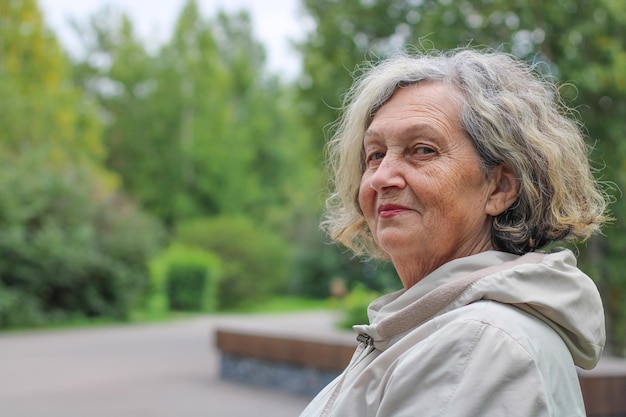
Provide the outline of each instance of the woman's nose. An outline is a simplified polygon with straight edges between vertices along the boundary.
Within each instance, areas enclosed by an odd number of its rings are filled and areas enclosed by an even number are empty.
[[[370,184],[371,188],[378,192],[381,192],[386,189],[393,188],[403,188],[406,184],[404,175],[402,162],[396,157],[388,154],[383,157],[375,171],[373,173],[370,179]]]

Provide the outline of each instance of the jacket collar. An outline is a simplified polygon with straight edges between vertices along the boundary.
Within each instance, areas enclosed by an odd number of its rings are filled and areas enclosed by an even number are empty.
[[[384,350],[405,334],[433,317],[482,299],[491,300],[514,305],[535,316],[549,325],[563,338],[578,365],[586,368],[594,366],[602,352],[605,336],[602,304],[596,288],[592,281],[575,266],[575,258],[568,249],[550,254],[530,253],[520,257],[506,253],[491,251],[452,261],[444,265],[407,290],[403,290],[383,296],[372,303],[368,310],[371,325],[354,326],[355,331],[369,335],[377,349]]]

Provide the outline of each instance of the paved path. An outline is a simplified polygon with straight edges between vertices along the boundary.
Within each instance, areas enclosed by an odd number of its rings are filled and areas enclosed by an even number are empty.
[[[266,327],[300,326],[306,323],[319,328],[332,326],[332,316],[325,312],[292,314],[287,316],[256,316],[252,319],[234,316],[209,316],[162,324],[113,326],[93,329],[43,331],[0,334],[0,417],[192,417],[297,416],[310,399],[221,381],[218,376],[218,356],[214,347],[213,332],[216,326],[226,323],[245,323],[254,326],[253,320]]]

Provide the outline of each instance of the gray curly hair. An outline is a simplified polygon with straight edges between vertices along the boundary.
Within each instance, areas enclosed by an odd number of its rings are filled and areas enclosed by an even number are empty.
[[[376,63],[366,63],[345,98],[342,115],[334,127],[334,133],[327,147],[328,154],[327,167],[330,172],[331,193],[326,202],[326,216],[321,226],[333,240],[351,249],[358,255],[386,259],[386,255],[377,246],[366,223],[358,202],[359,183],[364,170],[363,137],[377,110],[387,102],[398,88],[421,82],[435,81],[444,83],[461,92],[460,124],[476,147],[485,176],[499,164],[508,164],[514,169],[520,182],[520,191],[514,205],[493,219],[491,238],[496,249],[516,254],[521,254],[540,249],[553,242],[584,241],[597,232],[606,220],[607,198],[592,173],[588,158],[588,149],[579,123],[562,100],[557,85],[545,78],[539,77],[532,67],[508,54],[494,51],[464,48],[446,52],[433,52],[411,55],[405,54]]]

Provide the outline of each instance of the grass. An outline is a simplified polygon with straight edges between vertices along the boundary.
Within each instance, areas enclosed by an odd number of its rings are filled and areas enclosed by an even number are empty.
[[[81,328],[92,328],[112,325],[160,323],[202,315],[208,313],[194,312],[160,311],[137,310],[130,313],[128,320],[120,320],[112,318],[78,318],[32,326],[16,327],[5,329],[0,329],[0,333],[15,332],[34,330],[47,330]],[[284,296],[276,296],[260,303],[222,312],[215,314],[230,313],[256,314],[263,313],[283,313],[333,309],[338,306],[331,300]]]
[[[325,299],[314,299],[289,296],[276,296],[254,305],[243,306],[236,309],[227,311],[229,313],[235,312],[240,313],[282,313],[317,310],[326,310],[334,308],[332,301]]]
[[[176,312],[169,312],[156,315],[142,311],[135,311],[130,313],[128,319],[119,319],[107,317],[90,318],[82,317],[58,321],[46,322],[39,324],[35,324],[24,326],[14,326],[6,328],[0,328],[0,334],[5,333],[15,333],[27,331],[44,330],[58,330],[69,329],[92,328],[121,325],[158,323],[165,322],[192,317],[200,313]]]

